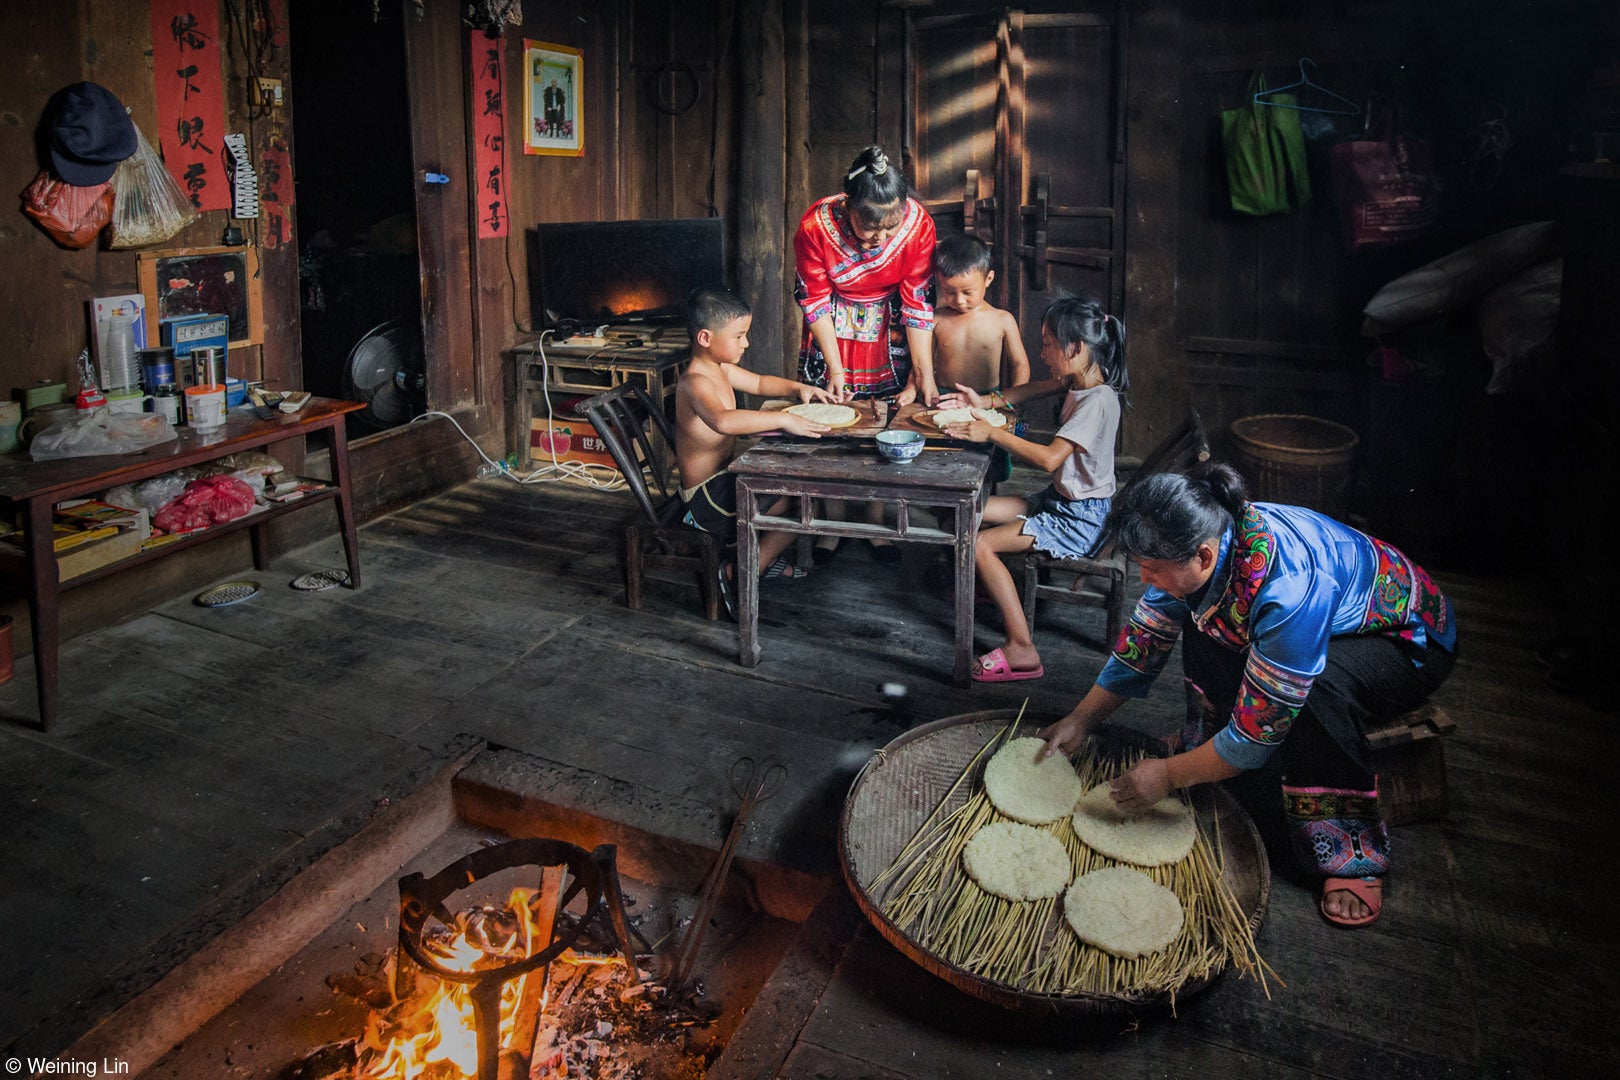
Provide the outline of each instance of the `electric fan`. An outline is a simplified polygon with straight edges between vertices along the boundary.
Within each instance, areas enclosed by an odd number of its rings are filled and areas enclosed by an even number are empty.
[[[425,410],[425,378],[423,353],[419,330],[398,320],[391,320],[376,327],[362,337],[351,350],[344,368],[343,393],[347,400],[364,402],[366,407],[352,415],[367,426],[380,430],[403,424]]]

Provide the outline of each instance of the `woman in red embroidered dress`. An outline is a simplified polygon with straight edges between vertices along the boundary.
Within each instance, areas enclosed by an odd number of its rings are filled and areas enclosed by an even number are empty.
[[[794,238],[797,276],[796,297],[805,314],[807,327],[800,353],[800,379],[829,389],[839,400],[895,396],[897,405],[909,403],[920,394],[929,405],[938,398],[932,367],[933,309],[926,295],[936,232],[928,210],[907,195],[907,181],[878,146],[866,147],[847,170],[844,192],[818,200],[806,213]]]
[[[936,231],[927,209],[907,195],[908,182],[878,146],[868,146],[854,160],[847,171],[843,193],[818,200],[804,216],[794,238],[797,277],[795,294],[807,320],[798,367],[801,381],[830,390],[836,401],[892,396],[896,409],[921,397],[929,405],[939,398],[932,367],[933,309],[927,296]],[[874,559],[887,565],[900,561],[900,552],[888,540],[869,541]],[[839,548],[838,537],[821,537],[813,552],[818,564],[830,560]],[[883,505],[873,502],[866,511],[871,521],[882,522]],[[829,501],[825,513],[836,518],[843,517],[843,505]]]

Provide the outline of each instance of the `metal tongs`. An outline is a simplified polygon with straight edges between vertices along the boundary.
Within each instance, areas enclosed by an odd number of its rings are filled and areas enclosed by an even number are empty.
[[[773,760],[758,763],[749,755],[735,761],[730,771],[731,786],[741,801],[739,808],[716,861],[704,883],[692,919],[676,949],[666,984],[671,991],[681,989],[690,979],[692,968],[730,868],[738,841],[755,806],[777,794],[785,783],[787,771],[785,766]]]

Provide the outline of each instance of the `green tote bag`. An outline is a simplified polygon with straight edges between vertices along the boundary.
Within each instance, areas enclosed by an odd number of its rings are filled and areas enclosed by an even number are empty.
[[[1294,108],[1282,107],[1296,103],[1293,94],[1274,94],[1269,99],[1274,105],[1256,104],[1254,94],[1265,89],[1264,75],[1258,70],[1251,76],[1242,106],[1221,112],[1222,139],[1232,209],[1254,217],[1287,213],[1309,201],[1311,191],[1299,114]]]

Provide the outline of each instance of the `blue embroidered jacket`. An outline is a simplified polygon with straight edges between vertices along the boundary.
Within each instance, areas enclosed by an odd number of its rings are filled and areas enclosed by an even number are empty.
[[[1208,585],[1185,601],[1151,587],[1139,602],[1096,683],[1128,698],[1143,696],[1166,663],[1185,622],[1234,650],[1247,650],[1245,672],[1230,721],[1215,737],[1216,753],[1233,766],[1250,770],[1264,763],[1283,740],[1325,664],[1330,637],[1380,633],[1412,644],[1416,664],[1429,642],[1453,652],[1457,637],[1452,606],[1425,571],[1394,547],[1315,512],[1295,506],[1247,503],[1240,521],[1223,535],[1218,560]]]

